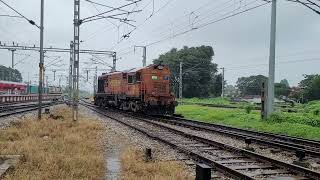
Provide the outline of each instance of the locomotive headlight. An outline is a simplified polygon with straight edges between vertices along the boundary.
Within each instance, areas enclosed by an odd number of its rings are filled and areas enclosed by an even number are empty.
[[[164,68],[164,66],[160,65],[158,67],[159,70],[163,70]]]

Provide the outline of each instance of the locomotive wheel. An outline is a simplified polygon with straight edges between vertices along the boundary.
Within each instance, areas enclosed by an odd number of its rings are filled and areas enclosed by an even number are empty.
[[[130,104],[127,102],[123,102],[122,105],[122,110],[126,111],[130,110]]]
[[[97,103],[99,107],[102,107],[102,100],[100,99],[98,99]]]
[[[134,112],[137,112],[138,110],[138,105],[134,102],[130,102],[130,110]]]

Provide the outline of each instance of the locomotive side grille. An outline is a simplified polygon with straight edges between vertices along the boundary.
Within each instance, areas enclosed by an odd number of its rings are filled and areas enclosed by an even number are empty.
[[[163,94],[167,93],[166,90],[166,84],[165,83],[155,82],[154,85],[154,87],[156,94]]]

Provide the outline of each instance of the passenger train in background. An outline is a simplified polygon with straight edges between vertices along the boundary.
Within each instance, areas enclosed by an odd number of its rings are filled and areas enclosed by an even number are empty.
[[[95,94],[94,99],[95,104],[102,107],[111,106],[124,110],[129,110],[135,112],[143,112],[154,115],[173,115],[177,104],[174,94],[171,92],[170,81],[170,76],[171,74],[168,66],[159,64],[160,65],[151,65],[142,68],[121,72],[105,73],[98,77],[98,92]]]
[[[0,81],[0,95],[7,94],[25,95],[30,94],[37,94],[38,92],[38,85],[31,85],[24,83],[15,82],[7,81]],[[53,86],[43,87],[43,93],[46,94],[61,94],[62,92],[62,91],[61,87]]]
[[[38,99],[38,86],[36,85],[30,85],[23,83],[4,81],[0,81],[0,104],[3,103],[13,103],[22,102],[20,103],[26,102],[37,101]],[[57,101],[61,99],[62,99],[62,91],[61,87],[51,86],[43,88],[43,100]]]

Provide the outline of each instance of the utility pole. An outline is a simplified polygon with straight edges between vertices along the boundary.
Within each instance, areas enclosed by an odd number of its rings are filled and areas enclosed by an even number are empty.
[[[97,72],[97,65],[95,68],[95,69],[94,83],[93,83],[94,85],[93,89],[94,87],[94,94],[93,92],[94,96],[97,92],[97,77],[98,79],[97,75],[98,77]]]
[[[86,79],[88,83],[89,77],[89,70],[86,70],[86,74],[87,76]]]
[[[15,65],[14,60],[14,54],[16,50],[17,49],[12,49],[8,50],[11,51],[12,55],[12,67],[11,65],[12,69],[14,69],[14,63]]]
[[[80,0],[74,0],[74,44],[73,43],[74,49],[74,53],[73,58],[74,62],[73,75],[73,93],[74,91],[73,98],[73,121],[77,121],[78,119],[78,113],[79,93],[79,57],[80,35],[80,27],[81,23],[80,18]]]
[[[61,80],[62,76],[63,75],[59,76],[59,87],[61,87]]]
[[[38,99],[39,103],[38,112],[38,119],[40,120],[42,117],[42,92],[43,88],[42,87],[43,83],[43,79],[44,59],[43,42],[44,41],[43,39],[44,21],[44,0],[41,0],[41,13],[40,18],[41,16],[40,23],[40,55],[39,72],[39,86],[38,93],[39,91]]]
[[[268,81],[267,100],[267,117],[270,117],[271,114],[274,110],[274,106],[273,108],[274,102],[274,91],[275,71],[275,55],[276,35],[276,0],[272,0],[271,20],[271,25],[270,42],[270,46],[269,65],[269,72]]]
[[[113,52],[112,56],[113,58],[113,64],[111,72],[115,72],[116,70],[116,60],[117,62],[116,52]]]
[[[44,92],[45,94],[49,92],[47,92],[46,93],[46,89],[48,91],[48,76],[46,74],[45,78],[46,76],[45,81],[46,83]]]
[[[225,87],[224,80],[225,68],[224,67],[220,69],[222,69],[222,88],[221,97],[224,98],[224,85]]]
[[[54,73],[54,82],[55,80],[56,70],[51,71]]]
[[[14,68],[14,51],[15,53],[16,49],[11,49],[8,51],[11,51],[12,55],[12,66],[11,66],[13,70]],[[11,78],[10,81],[13,81],[14,77],[13,79],[13,73],[11,70],[10,77]]]
[[[72,85],[73,87],[72,83],[73,85],[73,54],[74,56],[73,49],[74,51],[73,46],[73,41],[71,41],[70,44],[70,55],[69,70],[69,80],[68,78],[69,82],[69,100],[73,99],[72,98],[72,94],[73,90]]]
[[[142,59],[143,57],[142,63],[144,68],[146,65],[146,46],[134,46],[134,53],[136,50],[136,48],[143,48],[143,54]]]
[[[182,72],[183,64],[184,63],[180,62],[180,66],[179,81],[180,81],[179,86],[179,97],[181,105],[182,103],[183,94],[182,96],[183,87],[183,83],[182,76],[183,78],[182,74],[183,76]]]

